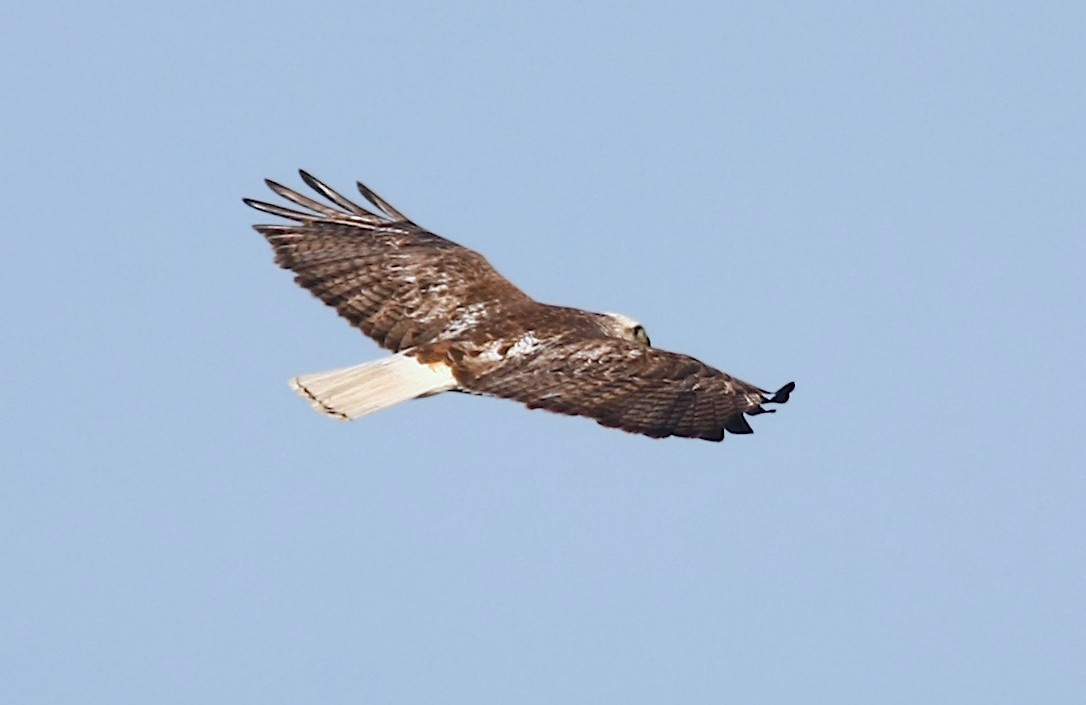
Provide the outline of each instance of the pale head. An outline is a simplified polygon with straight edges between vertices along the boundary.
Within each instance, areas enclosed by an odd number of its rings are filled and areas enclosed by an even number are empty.
[[[623,314],[611,313],[600,314],[608,333],[617,338],[639,343],[647,346],[651,346],[650,340],[644,327],[637,321]]]

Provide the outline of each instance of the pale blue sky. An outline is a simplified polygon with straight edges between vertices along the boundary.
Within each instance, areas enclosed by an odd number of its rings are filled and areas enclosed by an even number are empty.
[[[994,703],[1086,702],[1086,457],[1082,413],[1086,247],[1086,7],[1081,3],[909,2],[881,3],[321,3],[24,3],[2,11],[0,153],[6,263],[1,302],[5,388],[0,397],[0,702],[17,703]],[[296,185],[298,166],[345,190],[360,178],[420,223],[482,252],[513,281],[544,301],[627,313],[643,321],[657,346],[688,353],[770,389],[796,379],[794,401],[723,444],[646,439],[499,401],[453,395],[412,403],[350,425],[312,414],[286,387],[289,376],[378,358],[381,351],[276,269],[242,196],[266,197],[265,176]]]

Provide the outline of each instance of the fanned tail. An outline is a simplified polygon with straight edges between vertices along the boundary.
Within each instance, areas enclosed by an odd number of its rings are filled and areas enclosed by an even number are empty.
[[[450,368],[443,363],[424,364],[404,352],[384,359],[341,369],[299,376],[290,381],[290,385],[299,395],[308,400],[316,411],[343,420],[352,420],[416,398],[452,390],[458,386]]]

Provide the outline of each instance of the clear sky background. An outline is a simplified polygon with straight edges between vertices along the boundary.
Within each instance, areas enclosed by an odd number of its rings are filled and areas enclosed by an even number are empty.
[[[553,3],[335,2],[315,4],[253,2],[9,4],[3,11],[0,199],[4,208],[2,298],[4,390],[0,395],[0,701],[7,703],[1086,703],[1086,458],[1082,411],[1086,289],[1086,5],[1080,2]],[[479,251],[528,293],[549,302],[628,313],[644,323],[657,347],[686,352],[768,389],[796,379],[793,401],[725,443],[646,439],[495,400],[446,394],[343,425],[315,414],[286,387],[290,376],[379,358],[379,349],[276,269],[242,196],[266,197],[265,176],[297,186],[300,166],[347,192],[360,178],[418,222]]]

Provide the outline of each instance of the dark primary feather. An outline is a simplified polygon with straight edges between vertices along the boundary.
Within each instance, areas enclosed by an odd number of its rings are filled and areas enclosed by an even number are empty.
[[[244,199],[246,204],[263,212],[294,221],[291,225],[254,225],[275,249],[277,265],[296,273],[295,280],[380,344],[394,352],[435,338],[448,329],[456,330],[491,315],[499,315],[531,299],[494,270],[481,255],[419,227],[370,190],[359,183],[359,191],[381,214],[374,213],[356,204],[302,170],[302,179],[337,208],[328,206],[271,180],[266,183],[274,192],[301,209],[296,209],[252,199]]]

